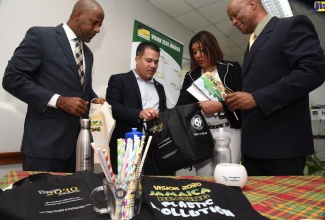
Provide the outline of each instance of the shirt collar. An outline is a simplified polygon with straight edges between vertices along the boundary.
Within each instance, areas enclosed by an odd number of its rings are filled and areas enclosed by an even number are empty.
[[[71,41],[75,39],[76,38],[77,38],[76,34],[72,31],[70,27],[65,23],[63,23],[63,27],[69,41]]]
[[[264,28],[270,20],[272,17],[271,15],[267,14],[259,23],[256,27],[254,31],[254,33],[256,36],[257,37],[258,37]]]
[[[154,79],[152,77],[151,80],[147,81],[145,81],[139,77],[139,76],[135,71],[135,69],[132,69],[133,72],[137,80],[141,80],[145,82],[152,83],[153,84],[154,83]]]

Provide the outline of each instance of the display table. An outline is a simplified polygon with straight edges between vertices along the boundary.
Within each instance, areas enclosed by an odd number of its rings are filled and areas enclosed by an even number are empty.
[[[325,219],[325,178],[318,176],[257,176],[255,177],[248,177],[247,185],[243,188],[243,192],[250,202],[255,210],[256,210],[261,214],[271,219],[284,220],[307,219]],[[40,173],[33,171],[11,171],[0,180],[0,185],[2,190],[14,182],[33,174]],[[202,180],[214,182],[213,177],[187,176],[164,177],[166,178],[184,178],[196,180]],[[61,173],[51,173],[58,175],[66,175]]]

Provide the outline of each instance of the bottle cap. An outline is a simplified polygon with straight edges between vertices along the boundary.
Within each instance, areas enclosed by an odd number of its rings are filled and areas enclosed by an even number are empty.
[[[81,119],[80,120],[80,124],[82,128],[90,128],[90,120],[88,119],[83,118]]]
[[[138,128],[132,128],[132,131],[131,132],[127,132],[125,135],[125,138],[128,139],[129,138],[134,139],[134,135],[137,135],[139,138],[140,140],[143,134],[142,132],[138,132],[137,129]]]
[[[223,127],[220,127],[218,131],[213,133],[213,138],[230,138],[230,134],[229,132],[225,132],[223,129]]]

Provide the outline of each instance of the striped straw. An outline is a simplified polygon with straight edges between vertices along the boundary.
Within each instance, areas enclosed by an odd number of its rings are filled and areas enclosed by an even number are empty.
[[[114,177],[113,178],[113,181],[116,182],[116,180],[112,167],[110,159],[110,155],[108,150],[107,152],[106,149],[101,150],[103,151],[104,156],[106,163],[107,161],[107,165],[109,172],[110,176]]]
[[[106,162],[104,156],[101,151],[99,153],[100,148],[97,148],[95,144],[96,143],[91,143],[92,146],[94,150],[94,152],[98,159],[104,174],[106,178],[106,179],[108,182],[113,181],[112,176],[109,175],[109,173]],[[116,190],[113,188],[111,188],[112,192],[113,192]],[[115,195],[114,196],[115,198]]]
[[[118,139],[117,141],[118,147],[117,145],[118,149],[118,176],[117,180],[119,183],[122,179],[122,176],[123,162],[125,151],[125,143],[123,139]]]

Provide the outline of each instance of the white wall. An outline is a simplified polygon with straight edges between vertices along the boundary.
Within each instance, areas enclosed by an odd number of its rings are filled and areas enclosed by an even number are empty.
[[[129,71],[130,65],[130,60],[133,26],[135,19],[179,41],[185,44],[184,51],[185,55],[188,59],[187,50],[187,46],[190,38],[194,33],[170,18],[144,0],[98,0],[105,12],[105,18],[100,33],[88,44],[95,56],[93,74],[93,87],[99,96],[105,97],[107,83],[110,75]],[[54,26],[67,21],[73,6],[76,1],[70,0],[34,0],[30,1],[20,0],[0,0],[0,28],[1,32],[0,39],[1,56],[0,57],[0,78],[2,79],[5,68],[15,49],[22,40],[28,28],[32,26]],[[0,125],[1,133],[0,135],[1,139],[0,152],[19,151],[26,109],[27,105],[9,94],[1,86],[0,91],[0,111],[1,121]]]
[[[312,92],[310,94],[310,102],[311,104],[320,103],[324,103],[325,105],[325,82],[324,84]],[[315,152],[321,161],[325,161],[325,139],[314,139]],[[321,121],[317,120],[313,120],[312,123],[313,134],[317,136],[320,135],[325,135],[325,121],[323,120]]]
[[[187,50],[187,46],[194,33],[185,27],[176,22],[144,0],[98,0],[105,12],[105,18],[100,32],[88,45],[94,53],[93,84],[94,89],[100,97],[105,97],[107,84],[110,75],[122,72],[127,72],[130,68],[130,59],[134,19],[137,20],[159,31],[180,42],[184,43],[184,57],[189,58]],[[0,0],[0,49],[1,53],[0,60],[0,78],[2,79],[5,68],[15,49],[22,40],[29,27],[34,26],[56,26],[68,20],[74,4],[76,0],[34,0],[30,1],[22,0]],[[0,152],[6,152],[19,151],[23,132],[24,121],[27,105],[9,94],[0,86],[0,115],[1,119],[0,126]],[[1,166],[0,171],[10,169],[6,166]],[[15,170],[17,165],[12,165]],[[0,177],[5,174],[0,173]]]

